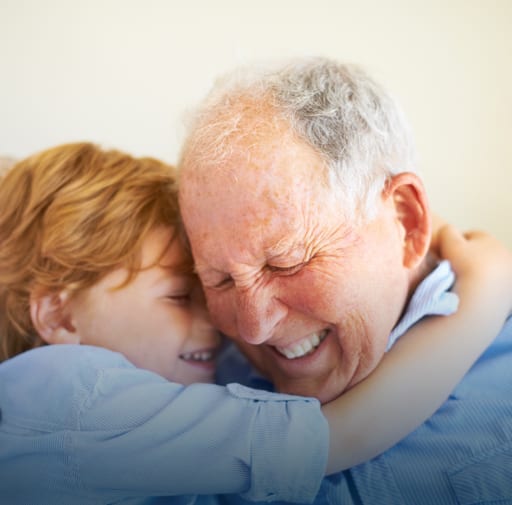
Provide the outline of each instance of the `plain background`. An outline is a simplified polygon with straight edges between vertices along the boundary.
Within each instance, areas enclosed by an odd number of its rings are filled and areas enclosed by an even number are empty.
[[[433,209],[459,226],[486,228],[512,247],[512,9],[511,0],[313,0],[209,0],[0,0],[0,155],[22,157],[41,149],[67,141],[90,140],[138,155],[152,155],[173,163],[177,160],[186,114],[208,90],[215,77],[239,64],[304,55],[322,55],[363,65],[398,97],[414,129],[421,167]]]

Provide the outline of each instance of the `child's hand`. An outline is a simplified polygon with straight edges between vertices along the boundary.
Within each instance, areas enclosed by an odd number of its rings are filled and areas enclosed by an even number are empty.
[[[449,260],[457,276],[456,289],[461,282],[469,282],[473,285],[473,289],[491,289],[492,296],[504,297],[510,301],[509,310],[512,309],[512,252],[496,239],[484,231],[471,231],[463,234],[451,225],[443,225],[437,233],[437,249],[441,258]]]

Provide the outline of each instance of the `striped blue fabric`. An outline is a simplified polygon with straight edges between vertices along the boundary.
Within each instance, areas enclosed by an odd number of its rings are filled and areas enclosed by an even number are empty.
[[[443,260],[431,274],[420,283],[412,296],[406,311],[389,336],[387,350],[389,350],[399,337],[403,335],[410,327],[426,315],[449,315],[455,312],[458,307],[458,295],[449,291],[455,280],[455,276],[448,261]]]
[[[0,505],[97,505],[118,503],[144,505],[170,504],[179,505],[216,505],[216,494],[223,492],[239,493],[252,500],[284,499],[298,502],[306,496],[312,500],[320,487],[326,463],[328,447],[328,428],[317,400],[253,390],[237,384],[224,387],[211,384],[195,384],[187,387],[169,382],[156,374],[137,368],[119,354],[101,348],[76,345],[52,345],[29,351],[0,364]],[[308,454],[306,465],[301,458],[302,454]]]

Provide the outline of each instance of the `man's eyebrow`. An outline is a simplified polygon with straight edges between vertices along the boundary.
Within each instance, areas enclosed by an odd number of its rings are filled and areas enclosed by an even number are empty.
[[[266,259],[270,259],[279,258],[285,256],[295,253],[304,251],[305,247],[304,242],[292,241],[285,239],[283,239],[272,245],[264,249]]]
[[[216,274],[223,275],[226,273],[225,272],[207,265],[199,265],[195,264],[193,267],[192,273],[195,275],[199,276],[207,274]]]

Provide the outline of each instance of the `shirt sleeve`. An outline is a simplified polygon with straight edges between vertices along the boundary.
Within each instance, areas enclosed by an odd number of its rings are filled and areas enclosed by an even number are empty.
[[[112,490],[114,499],[118,488],[133,495],[168,495],[238,493],[251,500],[268,501],[275,500],[309,502],[313,500],[320,486],[325,469],[328,447],[327,425],[317,400],[257,391],[235,384],[226,387],[202,384],[185,387],[167,382],[154,374],[135,369],[102,369],[92,395],[83,407],[80,431],[70,434],[70,445],[76,457],[76,467],[83,487],[92,491]]]
[[[136,368],[119,354],[97,348],[58,345],[36,350],[2,365],[0,396],[2,407],[0,466],[12,473],[12,480],[4,482],[7,491],[37,494],[40,503],[44,503],[43,494],[48,493],[71,498],[68,503],[105,503],[136,497],[237,493],[250,500],[311,503],[319,489],[326,465],[328,448],[328,427],[317,400],[253,390],[235,383],[227,386],[197,384],[186,387],[167,381],[156,374]],[[23,482],[15,476],[23,474]]]

